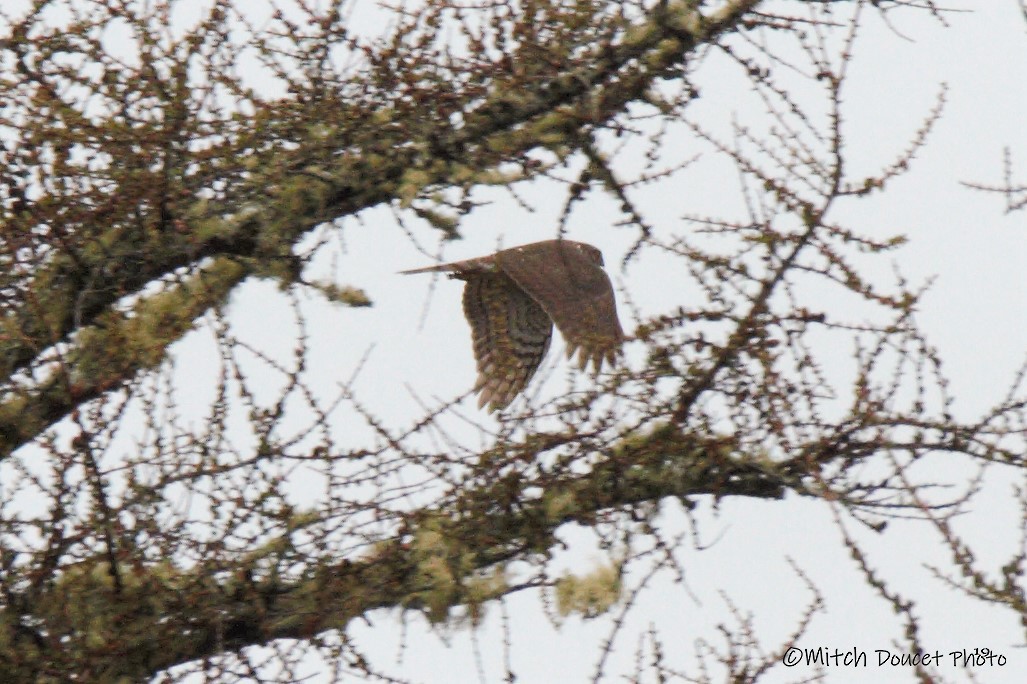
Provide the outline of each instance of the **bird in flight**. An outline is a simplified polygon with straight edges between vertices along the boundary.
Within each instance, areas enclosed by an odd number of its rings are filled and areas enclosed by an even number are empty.
[[[471,329],[478,374],[474,390],[480,392],[479,409],[488,404],[490,412],[504,408],[523,390],[541,363],[549,347],[554,322],[565,340],[569,359],[577,352],[579,368],[584,369],[591,361],[597,373],[605,361],[614,364],[624,337],[617,315],[612,283],[603,268],[602,253],[592,245],[566,240],[547,240],[498,251],[493,255],[400,272],[405,274],[439,272],[464,281],[463,310]]]

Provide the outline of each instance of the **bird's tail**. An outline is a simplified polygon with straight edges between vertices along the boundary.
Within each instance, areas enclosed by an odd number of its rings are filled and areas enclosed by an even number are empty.
[[[489,258],[476,258],[414,269],[400,271],[399,274],[412,274],[436,272],[450,273],[452,277],[459,277],[463,274],[487,272],[495,270],[494,262]]]
[[[402,274],[413,274],[433,272],[447,272],[452,270],[452,264],[443,264],[439,265],[419,268],[400,271],[397,273]]]

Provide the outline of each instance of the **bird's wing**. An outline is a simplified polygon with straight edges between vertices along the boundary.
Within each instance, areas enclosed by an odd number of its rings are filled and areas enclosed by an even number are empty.
[[[543,308],[559,329],[567,344],[568,359],[578,352],[578,364],[582,369],[591,361],[596,371],[600,370],[603,362],[614,363],[624,337],[617,315],[615,297],[610,279],[602,267],[585,253],[566,242],[552,241],[502,251],[495,255],[497,265]]]
[[[546,353],[551,339],[552,321],[541,306],[508,277],[501,273],[485,273],[468,279],[464,287],[463,302],[465,316],[471,327],[474,351],[478,372],[475,390],[480,391],[479,408],[488,404],[490,412],[505,407],[522,391],[536,371]]]

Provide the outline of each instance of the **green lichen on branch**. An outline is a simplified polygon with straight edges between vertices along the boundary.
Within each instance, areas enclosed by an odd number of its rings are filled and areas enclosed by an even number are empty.
[[[218,259],[191,276],[169,284],[165,291],[139,300],[127,311],[109,312],[79,331],[49,378],[35,387],[10,391],[0,402],[0,458],[81,402],[120,387],[140,370],[154,368],[166,358],[167,348],[193,326],[196,319],[211,308],[224,302],[231,291],[248,273],[244,266],[230,259]]]
[[[555,587],[558,611],[563,617],[575,613],[587,618],[595,618],[611,609],[621,598],[622,586],[620,569],[612,565],[601,565],[585,576],[569,574],[557,580]]]

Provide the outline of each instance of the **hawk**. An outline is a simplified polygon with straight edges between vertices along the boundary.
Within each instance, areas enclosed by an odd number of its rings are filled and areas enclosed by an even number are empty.
[[[566,240],[547,240],[499,251],[493,255],[401,272],[405,274],[439,272],[464,281],[463,310],[471,329],[478,374],[474,390],[480,392],[479,409],[488,403],[490,412],[505,407],[523,390],[541,363],[549,347],[554,322],[566,341],[568,359],[578,352],[579,368],[584,369],[590,360],[598,373],[604,361],[614,364],[624,335],[617,316],[614,294],[610,279],[604,270],[601,252],[592,245]]]

